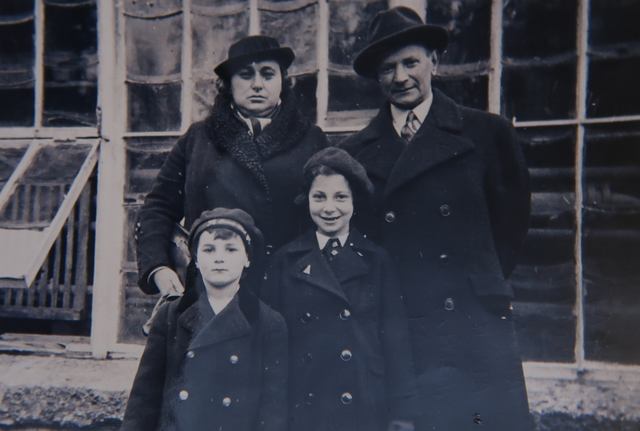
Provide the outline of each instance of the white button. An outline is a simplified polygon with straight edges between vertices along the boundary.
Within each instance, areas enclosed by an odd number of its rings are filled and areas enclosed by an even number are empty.
[[[225,397],[222,401],[223,406],[227,407],[230,406],[232,401],[231,400],[229,397]]]
[[[233,354],[230,358],[231,365],[232,364],[237,364],[239,360],[238,356],[234,355]]]
[[[190,351],[192,350],[188,351],[186,355],[188,359],[189,358],[194,358],[195,354],[194,351]]]
[[[189,396],[189,393],[185,390],[181,390],[179,394],[179,398],[183,401],[187,400]]]

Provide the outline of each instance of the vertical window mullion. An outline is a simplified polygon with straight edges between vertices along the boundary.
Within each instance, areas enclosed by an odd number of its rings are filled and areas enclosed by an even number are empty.
[[[488,107],[490,113],[500,114],[501,108],[501,92],[502,88],[501,84],[502,70],[502,46],[503,30],[502,26],[503,14],[503,0],[492,0],[491,22],[490,55],[490,63],[491,73],[489,77],[489,100]]]
[[[318,72],[316,93],[317,105],[317,125],[323,129],[326,125],[326,121],[328,109],[329,85],[328,69],[329,57],[329,20],[330,16],[328,2],[327,0],[318,0],[319,7],[318,16],[318,34],[317,57]]]
[[[35,117],[34,122],[35,129],[38,129],[42,127],[43,110],[44,102],[44,36],[45,30],[44,26],[45,22],[44,11],[44,0],[36,0],[35,5],[35,42],[34,83],[34,103],[35,107],[34,112]]]
[[[249,0],[249,7],[250,11],[249,20],[249,35],[259,35],[261,30],[260,27],[260,19],[258,5],[258,0]]]
[[[183,36],[181,66],[182,80],[181,109],[182,116],[181,129],[184,132],[190,126],[192,117],[193,85],[192,72],[192,36],[193,38],[191,23],[191,0],[183,0]]]
[[[587,81],[588,75],[588,60],[587,56],[588,44],[589,0],[580,0],[578,8],[577,43],[578,64],[577,71],[576,106],[577,119],[579,123],[577,127],[575,159],[575,211],[576,233],[575,239],[576,281],[576,301],[575,305],[576,327],[575,359],[578,369],[583,369],[585,360],[584,341],[585,332],[584,327],[584,287],[582,253],[583,201],[583,182],[584,144],[584,122],[586,115]]]

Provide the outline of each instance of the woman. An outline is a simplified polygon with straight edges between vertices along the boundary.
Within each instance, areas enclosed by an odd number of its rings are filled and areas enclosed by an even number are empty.
[[[344,151],[336,148],[327,148],[312,157],[304,168],[304,192],[298,201],[305,204],[316,227],[280,249],[269,263],[266,279],[261,290],[261,299],[284,317],[289,333],[289,430],[360,431],[413,430],[412,423],[419,415],[408,328],[399,286],[395,279],[389,255],[349,225],[355,208],[359,209],[371,194],[373,187],[363,167]]]
[[[258,228],[264,232],[268,253],[296,237],[300,231],[301,212],[292,202],[297,194],[302,165],[317,151],[328,146],[323,132],[302,116],[296,105],[286,71],[296,57],[290,48],[280,46],[275,39],[264,36],[249,36],[230,46],[228,58],[214,69],[219,78],[217,98],[207,120],[193,124],[172,149],[142,207],[136,228],[139,286],[147,294],[180,295],[184,289],[171,264],[169,253],[174,225],[183,219],[187,230],[203,211],[219,207],[243,209],[254,218]]]

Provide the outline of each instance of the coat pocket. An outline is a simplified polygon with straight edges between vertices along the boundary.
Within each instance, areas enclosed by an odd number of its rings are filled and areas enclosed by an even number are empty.
[[[501,275],[491,274],[477,274],[475,275],[468,275],[474,292],[478,296],[502,296],[511,299],[515,296],[512,288],[504,279]]]

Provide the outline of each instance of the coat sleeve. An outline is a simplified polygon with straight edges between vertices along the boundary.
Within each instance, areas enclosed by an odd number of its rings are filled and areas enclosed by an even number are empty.
[[[184,195],[186,171],[186,154],[190,131],[179,139],[169,154],[162,167],[151,191],[146,197],[145,202],[139,213],[135,231],[137,242],[137,258],[139,277],[138,283],[141,289],[148,294],[158,293],[158,289],[153,283],[149,283],[148,278],[153,270],[161,266],[171,266],[169,255],[171,236],[175,223],[179,222],[184,217]]]
[[[129,397],[122,425],[121,431],[156,431],[160,416],[165,383],[167,356],[167,319],[169,303],[165,303],[156,316],[150,331],[145,349],[140,361],[139,366]]]
[[[267,310],[272,317],[269,327],[263,332],[262,343],[263,358],[262,369],[262,381],[260,401],[256,430],[265,431],[277,431],[286,430],[288,426],[288,333],[285,321],[280,315],[264,307],[261,313]]]
[[[508,278],[515,268],[528,230],[531,208],[531,196],[529,172],[522,153],[515,130],[507,120],[501,117],[496,117],[498,121],[498,130],[496,134],[496,148],[489,162],[488,179],[486,183],[486,191],[490,213],[492,230],[497,252],[501,263],[504,277]]]
[[[380,336],[382,344],[389,406],[389,420],[414,420],[420,416],[415,374],[413,366],[410,334],[400,287],[390,257],[383,250],[380,254],[380,261],[382,289]]]

